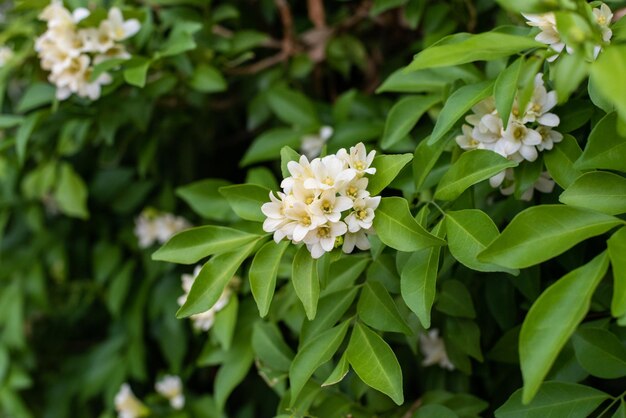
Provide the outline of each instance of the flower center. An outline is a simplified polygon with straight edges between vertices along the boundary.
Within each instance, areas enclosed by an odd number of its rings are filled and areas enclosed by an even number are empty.
[[[324,227],[319,227],[317,233],[319,238],[327,238],[331,236],[329,227],[326,227],[322,226]]]
[[[313,196],[309,196],[305,198],[305,202],[308,206],[309,205],[314,201],[314,197]]]
[[[330,186],[334,185],[334,181],[331,177],[327,177],[323,180],[323,184]]]
[[[304,215],[301,220],[301,223],[305,226],[310,226],[312,222],[310,216],[306,215]]]
[[[541,105],[537,104],[534,104],[532,107],[533,112],[538,113],[541,111]]]
[[[363,171],[365,168],[365,164],[361,161],[357,161],[354,166],[355,169],[359,171]]]
[[[332,213],[333,209],[333,208],[332,204],[328,201],[324,201],[321,206],[323,212],[327,214]]]
[[[599,16],[597,19],[598,24],[601,25],[605,25],[606,23],[606,17],[604,16]]]
[[[361,210],[356,211],[356,217],[360,220],[361,220],[365,219],[367,215],[367,211],[365,209],[361,209]]]
[[[520,126],[519,126],[515,128],[514,127],[513,136],[516,140],[519,140],[524,137],[524,128]]]
[[[352,198],[356,198],[358,193],[358,189],[354,186],[349,186],[346,192],[348,196]]]

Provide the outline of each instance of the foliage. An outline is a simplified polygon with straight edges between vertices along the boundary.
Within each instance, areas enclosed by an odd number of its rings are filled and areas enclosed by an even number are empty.
[[[76,13],[50,12],[48,1],[22,0],[0,5],[0,318],[0,415],[15,417],[112,417],[126,408],[138,416],[199,417],[461,417],[626,416],[626,78],[626,25],[622,0],[604,4],[579,0],[530,1],[502,0],[244,1],[156,0],[116,2],[69,0],[63,6]],[[339,236],[334,249],[311,256],[308,240],[272,239],[266,220],[270,192],[283,191],[301,156],[341,156],[361,142],[375,154],[366,181],[368,196],[382,195],[362,245],[343,253]],[[63,39],[80,39],[89,62],[73,68],[74,58],[57,54]],[[54,48],[45,42],[44,32],[58,41]],[[115,22],[127,25],[116,36]]]

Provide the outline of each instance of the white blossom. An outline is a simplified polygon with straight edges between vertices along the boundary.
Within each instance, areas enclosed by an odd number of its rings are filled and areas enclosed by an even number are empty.
[[[519,121],[509,121],[507,129],[503,132],[502,139],[495,146],[494,151],[506,157],[507,157],[519,152],[527,161],[536,161],[538,154],[535,146],[540,144],[542,140],[541,135],[536,131],[527,127]]]
[[[107,19],[103,20],[97,28],[93,27],[79,28],[77,23],[89,16],[89,11],[81,7],[71,12],[65,8],[61,0],[52,0],[51,4],[46,7],[38,17],[47,23],[47,30],[35,42],[35,49],[39,56],[42,69],[50,72],[48,80],[57,86],[56,97],[60,100],[65,100],[73,94],[92,100],[98,99],[101,94],[102,86],[112,83],[112,78],[106,71],[92,80],[94,66],[109,59],[116,58],[130,58],[123,45],[116,43],[134,34],[139,30],[140,24],[136,19],[123,20],[120,10],[116,8],[110,8]]]
[[[526,201],[530,201],[534,194],[534,190],[537,190],[543,193],[550,193],[554,190],[555,183],[548,172],[543,171],[533,185],[523,192],[519,199]],[[509,168],[500,172],[505,175],[500,183],[501,183],[508,179],[508,185],[505,187],[500,187],[500,191],[504,196],[512,195],[515,191],[516,186],[513,168]],[[499,185],[494,187],[501,186]]]
[[[5,66],[8,61],[14,56],[14,52],[13,51],[10,47],[6,46],[0,46],[0,68]]]
[[[147,248],[157,242],[162,244],[169,240],[173,235],[183,230],[191,227],[191,224],[185,219],[169,213],[160,214],[152,209],[145,209],[136,219],[134,233],[138,239],[140,248]]]
[[[120,388],[114,399],[115,407],[118,414],[118,418],[137,418],[149,415],[149,410],[143,403],[136,398],[128,383],[123,383]]]
[[[328,126],[322,126],[317,134],[313,134],[305,135],[301,140],[301,151],[307,158],[311,159],[316,157],[320,155],[324,146],[333,134],[334,131],[332,127]]]
[[[179,376],[169,375],[164,375],[155,385],[155,389],[159,394],[168,399],[172,408],[179,410],[183,408],[185,404],[185,397],[182,390],[182,382]]]
[[[281,182],[282,192],[270,193],[270,201],[262,205],[261,210],[266,217],[263,224],[263,230],[274,233],[274,240],[278,242],[285,238],[297,244],[304,243],[313,257],[317,258],[341,245],[344,252],[350,252],[356,247],[363,250],[369,249],[368,234],[373,234],[373,219],[381,197],[371,197],[367,190],[368,180],[366,175],[375,173],[375,168],[371,167],[376,151],[367,152],[364,145],[360,143],[348,150],[342,149],[338,153],[310,160],[304,155],[297,161],[290,161],[287,166],[290,175]]]
[[[215,304],[205,311],[200,313],[194,314],[189,317],[192,321],[195,329],[203,331],[208,331],[214,324],[216,313],[224,309],[229,302],[232,294],[233,288],[239,286],[239,278],[234,276],[224,290]],[[181,277],[181,285],[184,292],[178,299],[177,301],[180,307],[186,303],[190,291],[203,266],[197,265],[192,274],[183,274]]]
[[[454,370],[454,366],[450,361],[447,354],[444,341],[439,335],[439,330],[434,328],[425,333],[421,333],[419,336],[420,348],[424,357],[422,363],[423,366],[429,366],[437,364],[442,368],[449,370]]]

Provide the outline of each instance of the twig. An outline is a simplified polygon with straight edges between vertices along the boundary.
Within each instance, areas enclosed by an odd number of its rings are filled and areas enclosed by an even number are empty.
[[[477,12],[472,0],[465,0],[465,4],[467,8],[469,16],[469,19],[467,24],[467,28],[468,32],[473,33],[476,27],[477,21]]]
[[[274,55],[247,66],[236,68],[231,69],[226,72],[236,75],[253,74],[257,73],[284,61],[289,58],[290,54],[289,54],[284,50]]]
[[[309,18],[316,28],[320,29],[326,27],[325,10],[323,0],[307,0],[307,5]]]
[[[420,398],[413,403],[407,411],[402,417],[403,418],[411,418],[416,410],[420,407],[422,403],[422,399]]]

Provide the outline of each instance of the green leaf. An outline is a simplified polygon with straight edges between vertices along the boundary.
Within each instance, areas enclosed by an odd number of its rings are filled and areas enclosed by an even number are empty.
[[[87,207],[87,200],[88,190],[83,180],[73,169],[70,164],[61,164],[59,179],[54,192],[54,197],[61,211],[67,215],[82,219],[86,219],[90,216]]]
[[[256,254],[252,262],[249,272],[250,287],[261,317],[265,317],[268,313],[275,289],[276,281],[277,276],[281,259],[289,244],[288,240],[277,243],[273,241],[268,241]]]
[[[264,132],[254,140],[247,150],[239,165],[243,167],[260,162],[274,160],[279,156],[283,147],[299,148],[303,134],[303,132],[287,128],[270,129]]]
[[[515,275],[519,274],[519,270],[514,270],[505,268],[489,263],[484,263],[478,260],[477,255],[482,252],[485,248],[499,236],[498,228],[487,214],[477,209],[467,209],[459,211],[450,211],[446,213],[446,230],[448,237],[448,244],[451,254],[462,264],[473,270],[488,272],[500,271],[504,271]]]
[[[401,405],[404,401],[402,379],[402,372],[396,356],[390,347],[379,335],[360,323],[356,323],[351,336],[349,344],[346,351],[349,363],[362,381],[369,386],[389,396],[396,404]]]
[[[412,416],[412,418],[458,418],[459,416],[452,410],[442,405],[436,404],[430,404],[428,405],[424,405],[418,408],[416,412]]]
[[[608,256],[605,251],[588,263],[570,272],[558,280],[544,291],[532,306],[527,315],[521,328],[519,346],[521,368],[524,381],[523,396],[523,401],[526,405],[532,400],[559,353],[578,325],[587,314],[594,291],[608,269]]]
[[[212,93],[225,91],[227,88],[227,83],[223,76],[215,67],[205,64],[200,64],[195,67],[192,75],[189,84],[194,90],[204,93]]]
[[[374,224],[378,236],[383,243],[398,250],[410,252],[420,250],[428,247],[445,245],[445,241],[430,234],[414,219],[409,210],[408,203],[405,199],[397,197],[382,198],[375,213]]]
[[[449,342],[462,352],[482,362],[483,358],[480,345],[480,330],[478,326],[473,320],[461,318],[447,317],[446,320],[445,337],[446,337],[445,341]]]
[[[182,53],[196,48],[196,44],[193,35],[193,30],[189,30],[188,28],[184,28],[178,29],[176,26],[166,41],[162,45],[162,49],[155,54],[155,58],[178,55]]]
[[[439,311],[451,316],[474,319],[476,314],[471,296],[466,286],[458,280],[451,279],[443,282],[438,298],[436,309]]]
[[[306,96],[299,92],[290,89],[282,85],[270,89],[267,97],[269,106],[279,119],[286,123],[296,126],[310,128],[319,126],[319,120],[314,105]]]
[[[501,114],[504,130],[508,126],[508,122],[516,93],[517,93],[518,80],[521,72],[523,62],[523,58],[520,57],[497,76],[494,87],[494,93],[496,108],[500,116]]]
[[[337,291],[329,294],[321,298],[318,305],[318,314],[313,321],[305,321],[302,326],[300,337],[301,345],[306,345],[308,341],[314,338],[323,331],[333,326],[339,321],[352,305],[359,288],[354,286],[350,288]]]
[[[300,157],[300,154],[288,146],[283,146],[280,151],[281,163],[281,170],[283,178],[289,177],[291,175],[288,170],[287,166],[288,162],[293,161],[299,161]]]
[[[269,189],[253,184],[242,184],[222,187],[218,190],[228,201],[234,212],[242,219],[253,221],[262,222],[267,218],[261,211],[261,207],[264,203],[269,202]]]
[[[614,281],[612,302],[611,303],[611,312],[614,317],[621,317],[626,315],[626,257],[623,256],[626,254],[626,228],[624,226],[611,236],[607,242],[608,246],[608,251],[611,262],[613,277]]]
[[[546,12],[554,9],[558,7],[558,3],[550,1],[542,0],[496,0],[497,3],[503,7],[511,11],[519,13],[521,12],[530,13],[535,13]]]
[[[433,95],[431,96],[414,96],[406,97],[400,100],[392,107],[386,120],[384,133],[380,143],[382,149],[387,149],[399,142],[406,137],[425,112],[426,112],[437,103],[441,100],[438,96]]]
[[[609,395],[590,387],[572,383],[554,381],[544,383],[531,403],[527,404],[522,404],[522,389],[518,390],[509,398],[505,404],[495,411],[496,418],[538,418],[553,417],[586,418],[605,400],[609,399]]]
[[[252,339],[252,346],[256,355],[264,364],[277,371],[288,371],[294,358],[294,354],[290,347],[284,341],[280,330],[276,324],[259,321],[254,324]]]
[[[413,161],[413,176],[416,187],[416,190],[420,191],[424,186],[424,182],[435,166],[441,154],[447,147],[454,135],[449,134],[446,139],[439,141],[435,144],[429,144],[429,137],[426,138],[419,142],[419,143],[415,150]]]
[[[611,215],[617,215],[626,212],[626,178],[609,172],[596,171],[584,174],[573,182],[559,197],[559,201],[565,204],[594,210]]]
[[[612,418],[626,418],[626,401],[622,398],[621,402],[620,400],[620,405],[618,409],[616,411]]]
[[[376,167],[376,173],[369,178],[368,190],[373,197],[378,194],[393,181],[405,165],[409,163],[413,157],[412,154],[396,154],[394,155],[380,155],[375,157],[371,167]]]
[[[304,307],[308,319],[313,320],[316,315],[318,302],[320,291],[320,286],[317,267],[318,260],[312,258],[306,246],[302,246],[295,255],[292,268],[292,282],[297,295]]]
[[[434,195],[435,199],[448,200],[453,200],[460,196],[466,189],[473,185],[489,178],[508,168],[517,166],[519,164],[514,161],[509,160],[494,152],[489,150],[479,150],[478,149],[463,153],[460,157],[450,168],[441,179]]]
[[[185,304],[180,308],[176,314],[178,318],[182,318],[206,311],[212,307],[219,299],[228,283],[232,278],[239,267],[255,248],[260,238],[250,243],[240,246],[237,250],[216,255],[209,260],[201,269],[192,286]]]
[[[455,65],[478,61],[492,60],[509,56],[530,48],[545,48],[545,45],[525,36],[520,36],[492,31],[474,35],[463,33],[451,35],[417,54],[411,64],[407,67],[407,71],[414,71],[420,69]]]
[[[597,90],[606,100],[614,105],[623,120],[626,120],[626,83],[620,75],[626,72],[626,45],[610,45],[605,48],[596,61],[592,64],[590,78]],[[621,164],[626,164],[623,159]],[[606,142],[613,142],[608,140]]]
[[[573,92],[577,90],[582,81],[588,77],[589,73],[589,64],[581,54],[576,53],[574,54],[563,54],[554,64],[550,73],[551,80],[553,80],[559,103],[559,104],[566,103]]]
[[[322,333],[299,350],[294,359],[289,370],[289,378],[291,389],[291,399],[290,404],[293,405],[306,383],[318,367],[330,360],[341,344],[345,337],[350,323],[347,321]]]
[[[482,252],[478,256],[479,261],[488,262],[510,268],[523,268],[538,264],[554,257],[564,252],[578,243],[596,235],[599,235],[624,222],[614,217],[596,212],[563,205],[542,205],[529,208],[516,215],[511,222],[499,236]]]
[[[346,376],[349,371],[349,363],[345,352],[341,357],[339,361],[336,366],[326,380],[322,383],[321,387],[330,386],[339,383]]]
[[[224,197],[218,192],[219,188],[230,185],[229,181],[219,179],[205,179],[180,187],[176,189],[176,195],[182,199],[199,215],[206,219],[221,221],[227,220],[232,216],[232,212],[228,203]]]
[[[155,252],[151,255],[153,260],[164,261],[183,264],[192,264],[210,255],[223,253],[233,251],[244,245],[259,240],[259,235],[251,234],[235,229],[221,226],[207,225],[188,229],[175,234],[172,238]]]
[[[232,348],[228,352],[227,359],[220,367],[215,377],[214,388],[214,395],[217,406],[221,410],[224,408],[227,398],[236,387],[243,381],[254,361],[254,354],[248,337],[238,339],[236,335]]]
[[[392,8],[400,7],[408,2],[408,0],[374,0],[374,3],[370,11],[370,16],[376,16]]]
[[[231,295],[225,307],[224,307],[215,314],[215,321],[212,328],[213,335],[219,343],[223,350],[229,350],[237,324],[238,309],[239,303],[236,295]]]
[[[408,307],[416,314],[424,328],[430,328],[431,318],[431,309],[435,298],[439,259],[440,255],[441,247],[435,245],[434,247],[417,251],[412,254],[402,269],[400,284],[402,297]],[[443,238],[445,230],[441,221],[433,228],[432,233],[439,238]]]
[[[367,281],[363,287],[357,306],[357,312],[361,320],[368,325],[382,331],[397,332],[409,335],[413,333],[406,322],[400,314],[395,303],[385,288],[381,283],[373,281]]]
[[[576,168],[575,169],[574,164],[581,155],[582,151],[575,138],[570,135],[564,135],[563,140],[559,143],[555,144],[552,150],[543,153],[544,158],[544,162],[549,173],[558,185],[565,189],[571,185],[583,172]]]
[[[42,113],[34,113],[25,117],[24,121],[22,122],[17,130],[15,140],[16,153],[17,155],[19,164],[22,165],[26,158],[26,153],[27,145],[30,139],[35,128],[38,123]]]
[[[147,72],[153,60],[141,57],[136,57],[126,62],[125,67],[126,67],[123,73],[124,78],[127,83],[138,87],[143,88],[146,82]]]
[[[431,145],[442,139],[454,126],[474,105],[492,94],[494,83],[493,81],[486,81],[476,84],[472,84],[464,86],[455,91],[446,101],[443,108],[440,113],[431,135],[427,144]]]
[[[618,170],[626,173],[626,137],[620,134],[617,128],[618,119],[616,113],[612,113],[607,115],[596,124],[589,137],[583,153],[577,161],[574,167],[579,170],[600,169]]]
[[[614,379],[626,376],[626,346],[612,333],[604,329],[588,327],[582,327],[577,330],[573,337],[574,348],[578,362],[591,375],[605,379]]]
[[[52,103],[55,99],[56,88],[48,83],[35,83],[30,85],[19,101],[16,108],[16,112],[21,113],[25,113],[38,107]]]

